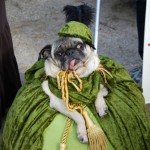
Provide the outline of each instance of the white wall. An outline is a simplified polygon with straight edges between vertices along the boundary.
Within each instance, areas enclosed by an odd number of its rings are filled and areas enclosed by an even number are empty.
[[[143,92],[146,102],[146,103],[150,103],[150,0],[147,0],[146,11],[145,29],[145,33],[144,46],[144,51],[143,66],[143,81],[142,86],[144,91]]]

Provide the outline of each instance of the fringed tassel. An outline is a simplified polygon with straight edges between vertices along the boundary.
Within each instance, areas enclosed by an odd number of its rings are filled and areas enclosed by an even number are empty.
[[[89,141],[89,149],[92,150],[106,150],[107,146],[107,141],[105,136],[102,130],[101,130],[97,127],[96,127],[85,110],[83,110],[83,115],[86,122],[87,130],[88,137]]]

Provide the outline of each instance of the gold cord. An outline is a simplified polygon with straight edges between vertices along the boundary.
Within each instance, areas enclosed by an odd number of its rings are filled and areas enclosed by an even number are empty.
[[[82,111],[81,106],[82,108],[81,104],[75,104],[69,103],[69,96],[68,87],[68,83],[72,84],[77,91],[80,92],[82,89],[82,81],[76,73],[75,71],[70,72],[66,71],[59,71],[57,75],[57,78],[58,88],[61,89],[62,94],[62,98],[65,103],[67,108],[69,111],[73,111],[77,109],[80,109],[78,110]],[[78,86],[73,82],[72,78],[76,78],[78,80],[79,84],[79,86]]]
[[[61,89],[62,94],[62,98],[65,103],[67,108],[69,111],[80,110],[80,112],[83,116],[85,120],[87,128],[88,135],[89,141],[89,146],[90,150],[106,150],[107,145],[107,141],[103,132],[103,131],[96,127],[88,115],[84,108],[82,104],[74,104],[70,102],[69,101],[68,83],[72,84],[73,87],[79,92],[82,90],[83,86],[82,81],[76,73],[75,71],[59,71],[57,75],[57,80],[58,88]],[[71,123],[71,119],[69,118],[67,118],[67,122],[65,130],[63,136],[62,142],[60,146],[60,150],[65,150],[66,148],[66,143],[67,137]],[[97,71],[99,71],[102,76],[104,80],[105,84],[108,84],[106,77],[106,73],[111,77],[113,78],[112,74],[107,70],[100,64],[96,70]],[[79,84],[80,85],[76,85],[72,79],[72,78],[76,78]]]
[[[102,76],[104,80],[105,84],[108,84],[106,77],[106,73],[105,75],[106,72],[111,78],[113,78],[112,74],[106,69],[104,68],[102,64],[99,64],[98,69],[97,67],[96,71],[99,71]]]
[[[65,130],[63,134],[62,143],[60,145],[60,150],[65,150],[66,148],[66,143],[67,137],[69,130],[69,129],[71,125],[71,119],[69,118],[67,118],[67,119],[66,123],[67,121],[66,125]]]

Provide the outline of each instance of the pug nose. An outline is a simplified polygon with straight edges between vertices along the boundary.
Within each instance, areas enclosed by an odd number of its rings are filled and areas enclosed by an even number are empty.
[[[74,50],[72,49],[68,49],[66,52],[67,57],[68,56],[72,56],[74,54]]]

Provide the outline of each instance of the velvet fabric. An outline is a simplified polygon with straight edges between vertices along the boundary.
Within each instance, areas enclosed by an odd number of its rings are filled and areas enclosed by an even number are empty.
[[[144,99],[142,94],[142,90],[131,78],[126,70],[122,66],[118,64],[113,60],[104,56],[100,56],[101,63],[106,69],[110,71],[113,76],[113,79],[108,75],[106,75],[108,83],[107,87],[110,93],[105,97],[108,108],[108,113],[104,118],[100,118],[95,109],[94,102],[99,91],[99,87],[100,83],[104,84],[103,78],[99,72],[95,71],[86,78],[82,78],[83,84],[83,89],[81,92],[77,92],[72,85],[69,85],[69,98],[71,102],[77,103],[81,103],[85,104],[95,118],[98,123],[104,132],[108,140],[112,146],[116,150],[146,150],[150,149],[150,121],[146,109]],[[33,67],[26,72],[26,82],[19,91],[16,97],[14,102],[9,111],[4,128],[2,140],[2,150],[41,150],[43,146],[43,134],[47,127],[56,119],[54,119],[58,113],[57,111],[49,107],[49,99],[47,95],[42,91],[41,83],[45,80],[44,75],[44,60],[41,59],[34,64]],[[61,98],[61,91],[58,89],[57,82],[55,78],[48,77],[49,87],[53,93],[57,96]],[[55,135],[51,134],[52,138]],[[53,134],[59,134],[58,132]]]
[[[73,37],[80,38],[85,42],[90,45],[92,45],[92,31],[84,24],[80,22],[75,21],[71,21],[67,23],[60,29],[60,31],[58,33],[59,36],[68,36]]]
[[[50,150],[48,149],[55,150],[59,150],[60,146],[60,143],[62,143],[62,139],[64,132],[64,131],[66,127],[66,123],[67,117],[59,113],[60,114],[57,114],[53,121],[45,130],[43,134],[43,145],[42,150]],[[68,134],[66,138],[66,150],[88,150],[88,144],[81,143],[78,138],[77,135],[77,126],[75,122],[73,120],[69,129]],[[102,129],[100,125],[97,121],[95,117],[88,108],[87,106],[85,109],[88,114],[95,125],[101,130],[103,130]],[[115,150],[112,146],[111,144],[107,139],[107,143],[106,150]],[[52,135],[54,136],[51,136]]]

